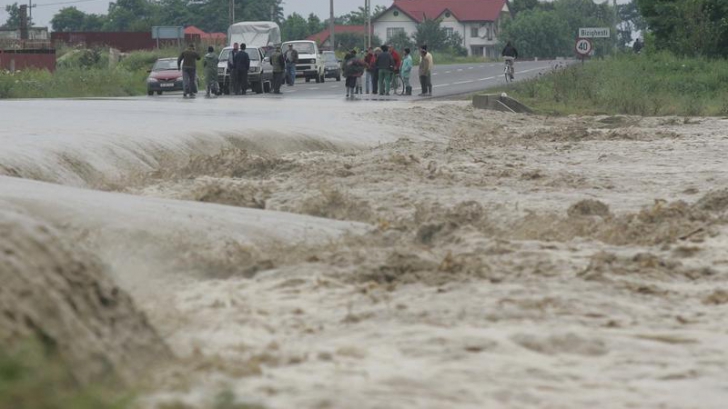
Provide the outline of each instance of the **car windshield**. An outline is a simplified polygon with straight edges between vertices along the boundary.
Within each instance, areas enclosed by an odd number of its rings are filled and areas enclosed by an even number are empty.
[[[154,71],[172,70],[176,70],[178,69],[177,60],[171,59],[167,59],[163,60],[157,60],[154,65],[152,69]]]
[[[326,62],[337,62],[337,59],[335,54],[333,53],[324,53]]]
[[[246,48],[246,53],[248,54],[251,61],[257,61],[261,58],[259,58],[259,54],[257,50],[257,48]],[[224,61],[228,60],[230,53],[233,49],[224,49],[220,54],[219,59],[220,61]]]
[[[315,54],[314,44],[309,42],[302,42],[298,43],[290,43],[286,45],[285,50],[287,50],[288,45],[292,45],[295,50],[300,54]]]

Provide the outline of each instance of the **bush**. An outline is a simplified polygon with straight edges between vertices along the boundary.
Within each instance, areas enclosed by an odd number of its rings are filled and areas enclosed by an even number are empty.
[[[131,399],[112,392],[111,385],[106,386],[102,385],[82,386],[77,383],[66,366],[53,355],[45,351],[35,342],[27,342],[20,346],[0,349],[0,408],[27,409],[124,409],[130,407]]]
[[[696,58],[682,58],[666,52],[645,55],[621,54],[608,58],[570,66],[533,80],[517,83],[505,89],[508,93],[541,111],[563,113],[599,113],[649,115],[723,115],[726,110],[726,95],[728,91],[728,61]]]

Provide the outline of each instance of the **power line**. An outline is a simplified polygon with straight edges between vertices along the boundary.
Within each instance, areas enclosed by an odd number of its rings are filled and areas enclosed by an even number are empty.
[[[107,1],[105,0],[71,0],[73,1],[58,2],[54,3],[38,4],[34,5],[34,7],[39,7],[52,6],[63,5],[81,3],[91,2],[100,1]]]

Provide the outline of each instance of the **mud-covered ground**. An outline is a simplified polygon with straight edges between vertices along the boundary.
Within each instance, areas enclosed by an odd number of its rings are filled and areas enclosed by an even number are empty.
[[[727,120],[702,118],[573,117],[545,118],[474,110],[462,102],[385,108],[357,116],[351,125],[385,133],[384,142],[363,148],[309,149],[276,153],[234,144],[214,153],[194,154],[181,165],[156,168],[125,183],[95,183],[93,187],[143,197],[216,204],[281,213],[307,215],[306,223],[344,232],[306,235],[305,231],[269,240],[204,239],[193,229],[182,239],[177,231],[152,242],[178,253],[161,268],[120,281],[179,360],[157,371],[141,402],[148,407],[207,407],[219,391],[230,390],[241,400],[271,408],[584,408],[723,408],[728,400],[728,222]],[[226,231],[223,207],[210,207],[217,231]],[[88,246],[94,249],[103,233],[92,233]],[[89,231],[69,229],[83,241]],[[284,231],[289,219],[270,229]],[[230,234],[242,228],[229,225]]]

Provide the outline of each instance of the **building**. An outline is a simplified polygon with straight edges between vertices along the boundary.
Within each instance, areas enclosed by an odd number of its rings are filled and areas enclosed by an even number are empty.
[[[320,49],[327,50],[331,50],[330,35],[330,29],[326,27],[326,29],[316,34],[307,37],[307,40],[314,41],[316,42]],[[346,33],[350,33],[359,34],[362,36],[366,36],[366,27],[362,25],[336,25],[334,30],[336,35]]]
[[[496,57],[500,54],[497,48],[499,27],[503,20],[511,17],[507,0],[395,0],[393,4],[384,12],[375,18],[372,23],[374,34],[385,41],[399,32],[403,32],[411,37],[415,34],[417,25],[426,20],[441,19],[441,26],[449,31],[458,33],[463,39],[463,47],[468,51],[468,55],[491,57]]]
[[[224,46],[226,43],[227,34],[223,33],[216,32],[212,33],[208,33],[194,26],[187,26],[184,31],[186,37],[191,37],[196,36],[202,42],[209,45],[213,45]]]

